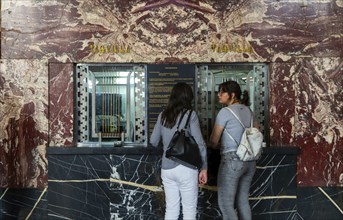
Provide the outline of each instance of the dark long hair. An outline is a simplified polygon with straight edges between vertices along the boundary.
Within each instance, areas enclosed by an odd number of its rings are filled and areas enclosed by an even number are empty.
[[[166,109],[162,112],[161,118],[162,124],[166,127],[171,128],[175,125],[176,121],[177,118],[181,111],[185,110],[192,109],[192,103],[193,97],[194,97],[192,88],[187,84],[182,82],[175,84],[173,88],[172,89]]]
[[[240,103],[245,105],[248,106],[250,105],[250,101],[248,91],[246,90],[243,91],[243,95],[242,96],[242,91],[239,84],[235,81],[230,80],[225,82],[224,82],[219,85],[219,91],[226,92],[231,96],[232,93],[234,93],[236,97],[239,101]]]

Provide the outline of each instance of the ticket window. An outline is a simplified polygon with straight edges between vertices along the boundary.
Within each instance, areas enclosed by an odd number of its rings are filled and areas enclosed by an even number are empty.
[[[134,64],[76,64],[76,100],[75,125],[76,135],[79,143],[90,142],[97,142],[101,139],[102,143],[108,143],[112,146],[114,141],[123,141],[128,143],[143,144],[147,145],[149,133],[147,126],[149,124],[147,115],[152,111],[147,109],[147,93],[149,85],[147,85],[147,66]],[[205,140],[208,140],[217,114],[219,110],[222,106],[218,103],[218,88],[219,84],[228,80],[234,80],[238,82],[243,90],[248,90],[250,98],[250,107],[254,114],[255,120],[260,124],[260,128],[268,145],[268,136],[269,132],[268,125],[268,78],[267,65],[258,63],[234,64],[210,64],[196,65],[192,66],[188,65],[187,68],[194,69],[193,73],[186,77],[192,79],[196,83],[195,90],[195,109],[199,116],[202,133]],[[162,103],[167,103],[169,95],[162,95],[165,99]],[[180,63],[179,67],[184,71]],[[192,71],[186,70],[187,73]]]
[[[78,64],[76,67],[76,97],[77,135],[79,143],[92,142],[97,142],[101,141],[103,145],[107,143],[111,145],[115,142],[120,141],[130,143],[146,143],[145,123],[146,119],[145,76],[145,66],[139,65],[126,65]]]
[[[208,140],[214,123],[215,118],[218,112],[223,106],[220,105],[218,101],[218,85],[228,80],[232,80],[237,81],[240,85],[242,90],[247,90],[250,98],[250,107],[254,115],[255,120],[259,123],[259,127],[264,135],[264,141],[269,143],[268,112],[268,67],[266,64],[258,63],[246,63],[244,64],[221,64],[197,65],[196,69],[197,81],[197,97],[196,108],[199,114],[200,122],[201,120],[202,131],[205,139]]]

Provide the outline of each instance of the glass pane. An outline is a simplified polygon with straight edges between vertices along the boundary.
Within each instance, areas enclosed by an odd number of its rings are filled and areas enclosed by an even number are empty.
[[[146,115],[145,104],[140,102],[135,106],[135,99],[145,101],[145,69],[143,66],[127,65],[119,65],[83,64],[77,64],[77,88],[79,129],[79,142],[110,142],[119,141],[144,143],[146,139],[143,127]],[[136,108],[140,110],[139,113],[135,113]]]
[[[124,141],[123,135],[130,129],[125,126],[127,125],[126,120],[129,113],[130,109],[127,109],[128,103],[127,103],[131,85],[129,84],[132,70],[118,70],[115,68],[107,67],[98,67],[89,67],[89,74],[93,81],[92,85],[93,89],[92,96],[93,103],[96,104],[91,108],[94,110],[90,116],[93,120],[92,127],[92,138],[101,136],[104,141],[109,140],[120,140]]]
[[[265,132],[267,112],[267,80],[266,64],[225,64],[221,65],[217,64],[212,65],[199,65],[197,68],[197,80],[199,91],[197,92],[198,96],[197,107],[204,137],[204,138],[208,140],[217,114],[222,107],[218,100],[218,88],[220,83],[231,80],[237,81],[240,85],[242,90],[248,90],[250,101],[250,107],[254,114],[255,120],[259,122],[261,130],[265,135],[265,140],[268,141],[267,132]]]

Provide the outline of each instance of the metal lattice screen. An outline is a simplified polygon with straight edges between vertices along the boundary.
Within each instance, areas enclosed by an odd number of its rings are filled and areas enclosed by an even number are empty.
[[[251,101],[251,108],[254,113],[255,120],[259,123],[261,130],[265,137],[265,141],[268,141],[268,131],[267,127],[268,115],[268,79],[267,64],[228,64],[222,65],[214,64],[212,65],[198,65],[196,78],[197,82],[197,100],[196,105],[203,134],[205,140],[209,140],[210,133],[213,126],[216,115],[221,107],[218,105],[217,96],[217,90],[219,84],[228,80],[236,80],[241,86],[242,90],[248,90]]]

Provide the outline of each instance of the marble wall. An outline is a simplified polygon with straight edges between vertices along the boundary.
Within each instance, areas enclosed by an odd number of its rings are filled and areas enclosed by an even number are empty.
[[[216,1],[204,0],[198,1],[174,0],[152,1],[133,0],[129,1],[75,0],[48,0],[36,1],[2,0],[1,5],[0,124],[0,187],[47,187],[47,158],[45,152],[47,146],[73,146],[73,116],[72,112],[73,100],[73,64],[79,62],[121,63],[125,62],[160,63],[231,62],[267,62],[270,66],[270,137],[271,145],[284,146],[292,145],[300,147],[301,151],[297,163],[298,167],[297,184],[301,186],[343,186],[343,99],[342,95],[343,79],[343,37],[343,2],[339,0],[240,0],[232,1],[220,0]]]
[[[0,185],[3,187],[9,186],[19,188],[32,188],[45,186],[47,182],[47,164],[46,147],[48,136],[48,69],[46,64],[40,60],[30,60],[9,59],[5,60],[1,60],[0,83],[1,92],[0,109],[0,159]]]

